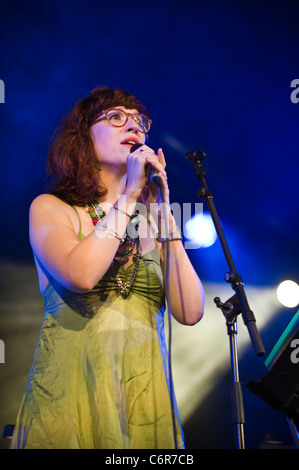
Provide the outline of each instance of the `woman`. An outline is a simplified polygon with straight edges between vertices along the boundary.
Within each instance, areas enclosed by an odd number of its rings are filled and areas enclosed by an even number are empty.
[[[154,238],[159,205],[162,193],[166,199],[170,244],[170,262],[169,296],[172,315],[181,323],[191,326],[200,320],[203,310],[204,296],[201,284],[185,252],[169,207],[164,155],[160,148],[156,154],[145,142],[151,122],[144,106],[132,95],[120,89],[96,88],[89,96],[79,101],[66,118],[50,149],[47,161],[50,173],[54,178],[50,192],[37,197],[30,207],[30,238],[45,306],[44,319],[11,444],[11,448],[95,448],[110,449],[173,448],[175,439],[179,448],[184,448],[183,435],[176,405],[171,410],[169,393],[172,383],[169,377],[163,318],[165,309],[163,268],[165,264],[165,243]],[[158,171],[161,181],[161,189],[146,179],[145,164]],[[130,151],[134,143],[142,144],[138,150]]]

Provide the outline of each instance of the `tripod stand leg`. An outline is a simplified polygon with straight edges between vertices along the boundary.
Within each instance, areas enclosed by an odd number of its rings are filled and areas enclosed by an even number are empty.
[[[228,332],[230,339],[231,362],[232,380],[232,402],[233,420],[235,431],[235,436],[236,448],[241,449],[245,449],[244,427],[245,419],[242,390],[241,385],[239,381],[238,358],[237,349],[237,341],[236,337],[237,333],[237,323],[235,317],[233,320],[227,322]]]
[[[237,449],[245,449],[244,426],[245,419],[244,414],[243,403],[243,399],[241,385],[239,382],[233,382],[232,387],[232,399],[233,417],[233,421],[235,429],[235,444]]]

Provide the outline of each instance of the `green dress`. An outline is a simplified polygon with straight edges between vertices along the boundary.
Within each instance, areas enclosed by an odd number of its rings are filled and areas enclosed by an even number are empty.
[[[144,255],[140,261],[138,273],[128,298],[124,298],[116,292],[116,282],[110,268],[93,289],[87,293],[79,294],[66,289],[52,279],[48,285],[44,295],[45,314],[28,379],[23,396],[10,448],[54,449],[174,449],[173,426],[169,391],[168,354],[164,334],[164,316],[165,308],[163,280],[158,247]],[[177,442],[179,448],[184,448],[183,434],[177,406],[174,402]],[[119,274],[124,282],[130,277],[133,265],[125,269],[120,265]],[[80,227],[79,239],[84,238]]]

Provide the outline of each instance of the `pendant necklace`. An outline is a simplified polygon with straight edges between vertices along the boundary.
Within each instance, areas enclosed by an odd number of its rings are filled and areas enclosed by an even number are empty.
[[[124,246],[125,250],[118,250],[111,265],[112,272],[116,281],[116,289],[123,297],[127,297],[136,278],[139,266],[139,262],[141,257],[140,244],[140,239],[138,233],[139,220],[138,211],[136,211],[131,217],[126,229],[126,235],[118,247]],[[133,252],[135,245],[136,247],[136,251],[132,257],[134,265],[132,274],[127,282],[122,281],[118,273],[118,267],[116,264],[121,258],[130,254]],[[91,218],[94,226],[107,214],[102,208],[97,200],[91,200],[85,207]],[[138,235],[135,237],[129,235],[133,233]]]

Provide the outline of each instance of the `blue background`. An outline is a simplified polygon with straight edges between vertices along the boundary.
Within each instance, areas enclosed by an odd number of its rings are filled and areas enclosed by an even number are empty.
[[[33,1],[21,2],[3,0],[0,6],[1,66],[0,77],[5,82],[5,103],[0,105],[1,129],[0,151],[1,155],[1,220],[2,300],[17,295],[16,285],[12,288],[5,271],[8,262],[13,264],[20,274],[20,266],[33,265],[33,260],[28,238],[28,208],[33,198],[44,191],[45,178],[44,163],[50,139],[62,116],[70,110],[78,99],[86,95],[96,86],[119,86],[134,94],[146,104],[153,121],[149,144],[154,150],[161,146],[165,153],[172,202],[191,203],[200,202],[196,194],[199,184],[191,164],[185,158],[186,151],[200,148],[207,154],[204,163],[207,173],[207,180],[237,268],[245,283],[263,288],[274,287],[284,278],[299,281],[298,256],[298,149],[299,104],[291,102],[291,81],[299,77],[298,64],[298,2],[190,0],[129,1]],[[229,395],[222,404],[219,393],[196,411],[186,425],[187,445],[198,447],[231,447]],[[218,242],[210,248],[190,251],[189,255],[203,282],[221,284],[227,267]],[[294,309],[282,309],[270,323],[262,339],[269,348],[294,314]],[[274,412],[266,410],[264,435],[268,432],[285,441],[289,438],[284,422]],[[251,447],[259,447],[259,442],[254,438],[257,418],[251,413],[249,420],[249,439]],[[241,365],[246,374],[253,353],[249,351]],[[230,376],[224,375],[214,392],[222,386],[226,393]],[[263,371],[259,364],[248,375]]]

